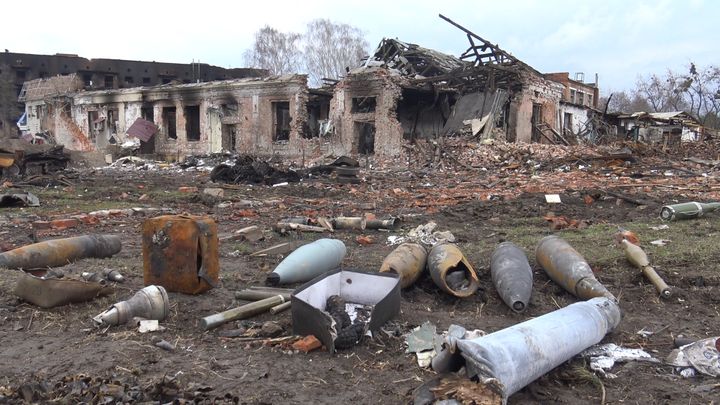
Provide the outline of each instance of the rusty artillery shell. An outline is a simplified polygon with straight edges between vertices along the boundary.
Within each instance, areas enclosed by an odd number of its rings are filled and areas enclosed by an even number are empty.
[[[13,293],[22,299],[43,308],[50,308],[71,303],[77,303],[91,300],[97,297],[110,294],[113,290],[113,288],[102,283],[68,279],[57,279],[36,277],[27,273],[23,273],[18,280]]]
[[[536,260],[543,267],[550,278],[555,282],[577,297],[583,299],[589,299],[595,297],[604,297],[615,299],[614,295],[607,290],[595,277],[589,265],[582,256],[563,239],[554,235],[543,238],[536,247]]]
[[[640,269],[645,276],[654,286],[662,298],[669,298],[672,294],[670,288],[651,266],[647,256],[643,249],[627,240],[622,240],[621,243],[623,247],[627,260],[636,267]]]
[[[77,237],[49,240],[25,246],[0,254],[0,267],[15,269],[32,269],[63,266],[76,260],[89,257],[102,258],[109,257],[121,251],[121,243],[119,237],[115,235],[86,235]]]
[[[469,297],[475,293],[479,287],[479,281],[475,271],[460,249],[455,244],[443,243],[434,246],[428,254],[428,269],[433,280],[440,289],[454,296],[461,298]]]
[[[491,257],[491,263],[490,268],[493,283],[503,301],[514,311],[519,313],[525,310],[529,301],[531,295],[533,279],[533,273],[527,258],[523,250],[516,245],[510,242],[502,242],[494,251]]]
[[[379,272],[389,272],[399,274],[401,288],[406,288],[413,284],[419,277],[425,267],[427,256],[427,251],[422,245],[414,243],[403,243],[390,253],[384,260],[380,268]]]

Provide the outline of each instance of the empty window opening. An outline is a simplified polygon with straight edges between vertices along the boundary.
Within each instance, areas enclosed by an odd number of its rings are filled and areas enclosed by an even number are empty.
[[[273,141],[285,141],[289,140],[291,119],[290,114],[289,102],[272,102],[273,118]]]
[[[107,88],[114,88],[114,76],[112,75],[105,75],[104,78],[104,87]]]
[[[152,105],[147,105],[149,106],[145,106],[141,107],[141,117],[146,120],[152,122],[154,122],[154,109]]]
[[[376,97],[353,97],[352,100],[352,104],[351,113],[365,113],[374,112],[376,108]]]
[[[320,136],[328,131],[329,123],[328,119],[329,111],[329,100],[322,99],[310,102],[309,101],[307,109],[308,111],[307,127],[303,132],[303,137],[308,139]]]
[[[26,78],[26,71],[24,70],[17,70],[16,72],[16,76],[18,80],[25,80]]]
[[[542,135],[540,125],[542,122],[542,104],[534,103],[532,112],[531,121],[532,128],[531,137],[531,142],[539,142]]]
[[[222,149],[229,151],[236,151],[237,133],[237,125],[231,124],[222,124]]]
[[[567,112],[565,113],[564,114],[563,127],[565,131],[569,131],[572,132],[573,118],[572,114]]]
[[[151,83],[151,78],[147,77],[143,77],[142,82],[145,86],[146,85]]]
[[[133,83],[134,85],[134,80],[132,76],[125,76],[124,80],[126,84],[132,85]]]
[[[186,122],[186,132],[188,141],[200,141],[200,106],[187,106],[184,110]]]
[[[115,134],[118,132],[117,129],[117,124],[119,116],[119,112],[118,109],[108,109],[107,114],[107,119],[108,123],[107,124],[111,134]]]
[[[576,90],[572,89],[570,91],[570,102],[572,103],[576,103]]]
[[[83,81],[85,86],[92,86],[92,74],[83,74]]]
[[[163,78],[162,79],[162,84],[169,84],[172,80],[171,78],[165,77]]]
[[[92,142],[95,142],[97,138],[97,135],[103,128],[104,121],[98,119],[99,117],[98,111],[88,111],[88,119],[89,133],[89,137]]]
[[[357,141],[358,149],[358,153],[365,155],[374,154],[375,127],[374,123],[362,122],[355,122],[354,126],[354,130]]]
[[[177,139],[176,124],[176,107],[163,107],[162,112],[163,125],[163,129],[169,139]]]

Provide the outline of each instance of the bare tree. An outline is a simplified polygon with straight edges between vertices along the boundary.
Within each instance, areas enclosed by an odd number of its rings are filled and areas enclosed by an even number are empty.
[[[640,77],[636,83],[635,95],[645,100],[651,108],[649,112],[654,112],[675,111],[684,110],[686,106],[679,88],[680,80],[674,72],[668,70],[663,78],[655,74],[650,75],[647,79]]]
[[[704,125],[708,124],[708,120],[717,125],[717,118],[720,114],[720,68],[713,66],[698,69],[693,62],[688,66],[688,74],[679,76],[678,81],[678,93],[684,96],[688,107],[688,112],[694,116]]]
[[[269,70],[271,74],[278,75],[296,73],[300,70],[302,53],[300,49],[300,43],[302,36],[296,33],[283,33],[267,25],[255,33],[255,41],[252,48],[246,51],[244,55],[246,65],[252,67],[261,68]]]
[[[646,99],[642,97],[635,91],[620,91],[613,93],[609,100],[609,103],[607,111],[611,113],[617,113],[621,112],[628,113],[652,110]],[[608,98],[602,96],[598,103],[602,110],[608,102]]]
[[[344,75],[347,68],[356,67],[367,54],[368,45],[361,30],[348,24],[334,23],[327,19],[316,19],[308,24],[304,38],[304,55],[305,65],[309,75],[311,85],[317,86],[321,84],[323,78],[337,79]]]

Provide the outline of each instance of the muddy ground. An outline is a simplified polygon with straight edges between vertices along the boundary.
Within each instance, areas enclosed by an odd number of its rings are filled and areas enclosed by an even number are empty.
[[[720,273],[718,245],[720,217],[717,213],[695,220],[669,223],[669,229],[657,230],[659,209],[664,202],[718,199],[715,166],[691,166],[684,159],[694,151],[674,154],[632,151],[634,156],[613,167],[606,159],[592,163],[569,159],[565,165],[528,163],[523,159],[458,164],[453,158],[439,165],[363,167],[361,184],[338,184],[332,176],[321,176],[280,187],[239,185],[227,188],[221,200],[202,194],[203,187],[216,187],[207,171],[161,166],[64,172],[65,184],[9,187],[5,192],[31,191],[41,198],[41,208],[0,208],[0,248],[6,250],[39,240],[93,233],[110,233],[122,236],[122,251],[110,259],[84,259],[63,268],[69,277],[113,267],[127,278],[112,294],[89,302],[42,310],[11,294],[18,271],[0,269],[0,402],[112,403],[116,402],[223,401],[250,404],[310,403],[411,403],[412,390],[435,375],[431,370],[419,368],[414,355],[405,353],[404,334],[428,320],[444,331],[452,324],[492,332],[579,301],[552,282],[534,260],[534,247],[543,236],[555,233],[567,239],[588,260],[600,281],[619,298],[624,317],[619,327],[603,340],[627,347],[643,348],[662,361],[673,348],[673,338],[681,334],[695,339],[719,335]],[[204,333],[198,324],[201,317],[242,304],[234,299],[235,290],[260,284],[283,256],[253,257],[248,254],[284,241],[306,243],[321,237],[340,238],[349,247],[344,266],[374,271],[393,248],[386,243],[389,235],[398,235],[433,220],[440,230],[450,230],[481,278],[481,290],[469,299],[457,299],[440,292],[426,275],[402,293],[401,313],[371,339],[334,355],[322,350],[306,354],[291,350],[288,344],[219,337],[223,329],[258,327],[267,321],[276,321],[283,329],[282,337],[293,334],[290,313],[266,314]],[[162,324],[167,330],[140,335],[134,326],[96,327],[90,318],[143,287],[141,224],[147,217],[140,215],[103,216],[99,222],[62,230],[34,230],[32,223],[100,210],[132,207],[155,207],[213,217],[222,235],[253,224],[263,228],[265,239],[257,242],[225,242],[220,245],[221,286],[197,297],[170,292],[171,314]],[[576,356],[511,397],[509,403],[713,403],[720,395],[717,380],[709,377],[682,378],[671,365],[631,362],[614,366],[615,379],[591,374],[586,361]],[[488,262],[495,245],[509,239],[525,249],[534,270],[533,294],[527,311],[518,315],[505,306],[492,286]],[[400,226],[391,232],[341,230],[333,234],[295,233],[283,236],[272,231],[272,224],[287,216],[366,215],[401,218]],[[673,298],[662,301],[648,282],[627,263],[611,237],[620,227],[637,233],[657,270],[673,288]],[[586,222],[587,228],[554,230],[544,217],[551,213]],[[153,345],[152,334],[174,344],[175,351],[166,351]],[[545,192],[559,192],[562,204],[545,203]],[[357,236],[369,236],[374,243],[358,244]],[[182,186],[198,187],[200,192],[179,192]],[[660,239],[670,240],[664,247],[648,242]],[[636,333],[641,330],[656,332],[648,337]]]

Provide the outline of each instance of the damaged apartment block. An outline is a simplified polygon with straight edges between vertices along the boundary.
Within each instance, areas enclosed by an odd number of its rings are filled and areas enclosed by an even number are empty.
[[[511,142],[573,143],[578,136],[596,136],[597,83],[590,85],[568,78],[567,74],[542,74],[498,47],[445,17],[440,17],[464,32],[469,44],[467,50],[457,57],[394,39],[383,39],[373,54],[344,77],[322,88],[309,89],[306,75],[225,80],[202,83],[171,83],[145,87],[84,91],[80,79],[61,93],[29,90],[54,87],[54,77],[26,82],[27,91],[22,98],[26,105],[28,132],[47,131],[57,142],[65,144],[68,149],[102,151],[114,144],[122,144],[131,139],[128,130],[138,119],[144,122],[139,153],[159,155],[180,160],[183,156],[225,151],[306,160],[330,154],[393,157],[402,154],[403,145],[420,140],[456,135],[501,139]]]

